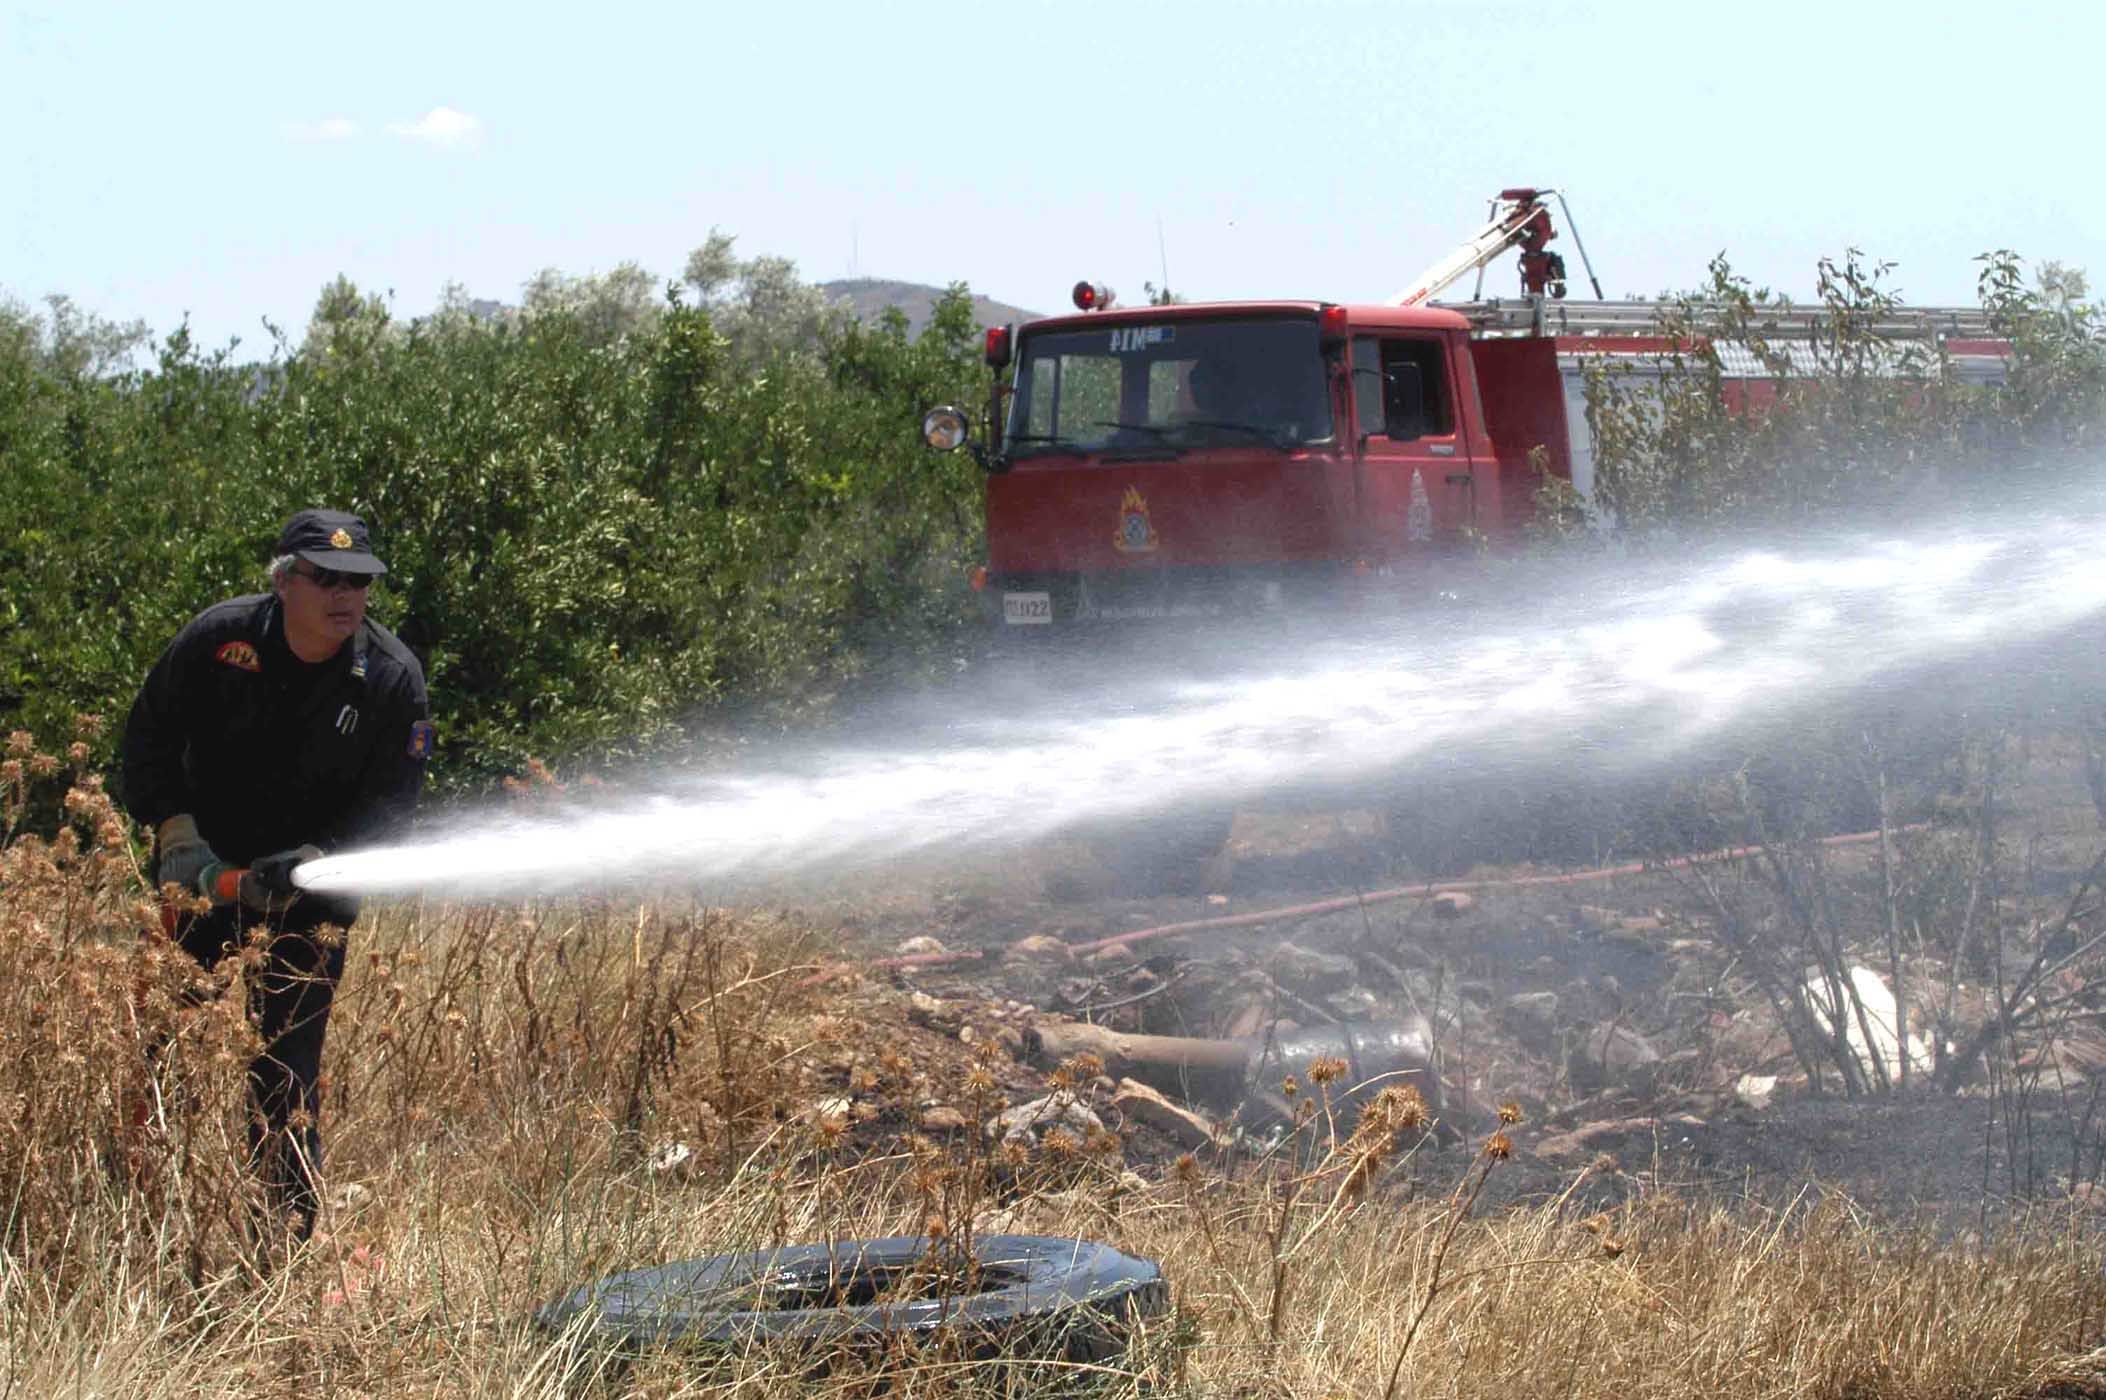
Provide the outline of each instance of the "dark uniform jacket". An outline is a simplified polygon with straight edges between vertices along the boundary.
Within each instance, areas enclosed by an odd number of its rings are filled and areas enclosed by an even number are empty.
[[[420,664],[392,633],[370,620],[328,661],[312,664],[299,661],[285,641],[281,604],[273,593],[229,599],[202,612],[181,631],[153,667],[130,712],[123,741],[123,800],[132,817],[150,829],[174,814],[192,813],[202,836],[220,858],[235,866],[307,843],[328,852],[383,840],[398,832],[416,807],[431,739],[428,702]]]

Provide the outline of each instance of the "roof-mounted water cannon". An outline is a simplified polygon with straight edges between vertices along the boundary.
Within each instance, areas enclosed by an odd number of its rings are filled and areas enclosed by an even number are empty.
[[[1111,309],[1115,302],[1115,293],[1108,285],[1086,281],[1075,283],[1072,293],[1073,304],[1081,311],[1101,311]]]
[[[1545,246],[1559,235],[1544,199],[1555,196],[1581,256],[1597,299],[1603,296],[1562,193],[1551,188],[1513,187],[1502,190],[1491,203],[1487,225],[1390,300],[1391,305],[1411,306],[1427,302],[1465,275],[1481,272],[1492,261],[1510,249],[1519,249],[1522,286],[1526,296],[1562,299],[1567,292],[1564,260]]]

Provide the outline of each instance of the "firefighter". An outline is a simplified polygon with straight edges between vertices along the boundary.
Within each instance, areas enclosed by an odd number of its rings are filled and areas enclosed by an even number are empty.
[[[1240,377],[1232,366],[1218,359],[1203,359],[1194,363],[1187,376],[1187,391],[1192,410],[1190,416],[1201,421],[1233,420],[1242,407]]]
[[[122,743],[122,796],[134,819],[155,832],[153,881],[211,901],[208,912],[170,912],[170,934],[201,964],[211,966],[262,929],[267,954],[250,996],[263,1047],[248,1069],[252,1164],[296,1239],[313,1231],[321,1153],[318,1082],[326,1025],[345,957],[345,935],[360,913],[356,897],[305,892],[293,878],[299,865],[324,853],[387,838],[403,828],[417,804],[433,739],[422,667],[397,637],[365,616],[369,587],[385,571],[358,516],[319,508],[291,516],[278,536],[267,592],[222,601],[191,619],[154,664],[130,711]]]

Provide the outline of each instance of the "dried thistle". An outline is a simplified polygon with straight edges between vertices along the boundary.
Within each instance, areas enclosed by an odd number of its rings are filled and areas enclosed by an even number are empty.
[[[1511,1126],[1520,1124],[1523,1120],[1523,1114],[1520,1106],[1517,1101],[1510,1100],[1500,1104],[1497,1111],[1500,1123]]]
[[[1364,1107],[1355,1135],[1365,1131],[1391,1136],[1398,1132],[1418,1129],[1426,1123],[1426,1110],[1423,1098],[1416,1086],[1407,1083],[1385,1085]]]
[[[1313,1060],[1307,1070],[1309,1079],[1315,1084],[1325,1085],[1335,1081],[1344,1075],[1348,1067],[1346,1061],[1337,1057],[1324,1056]]]
[[[1102,1058],[1093,1052],[1082,1051],[1062,1062],[1060,1069],[1068,1073],[1074,1082],[1086,1082],[1104,1073],[1105,1064]]]

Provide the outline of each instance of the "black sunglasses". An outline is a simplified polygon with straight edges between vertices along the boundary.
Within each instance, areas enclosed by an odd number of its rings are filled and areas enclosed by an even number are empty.
[[[373,581],[373,575],[343,572],[314,566],[296,565],[292,571],[322,589],[329,590],[344,587],[359,591],[365,591]]]

